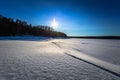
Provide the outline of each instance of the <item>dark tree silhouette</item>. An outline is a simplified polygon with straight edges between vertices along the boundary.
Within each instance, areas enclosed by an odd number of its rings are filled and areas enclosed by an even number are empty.
[[[1,15],[0,16],[0,36],[11,36],[22,35],[20,36],[25,35],[29,35],[40,36],[55,37],[66,37],[68,36],[64,33],[55,31],[54,30],[52,27],[40,25],[36,26],[31,25],[33,24],[29,24],[25,21],[22,21],[18,19],[17,18],[15,22],[12,18],[7,18]]]

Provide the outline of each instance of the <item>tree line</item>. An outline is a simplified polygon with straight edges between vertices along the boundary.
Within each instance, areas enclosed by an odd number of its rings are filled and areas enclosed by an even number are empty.
[[[49,26],[45,26],[41,25],[35,26],[32,25],[27,23],[26,21],[22,21],[18,19],[15,20],[15,21],[11,18],[3,17],[5,16],[0,15],[0,36],[16,36],[20,35],[18,36],[27,35],[39,36],[54,37],[67,37],[67,35],[65,33],[61,32],[54,31],[54,29],[53,28]]]

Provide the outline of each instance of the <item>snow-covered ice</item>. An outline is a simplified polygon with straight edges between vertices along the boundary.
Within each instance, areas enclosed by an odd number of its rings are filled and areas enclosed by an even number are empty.
[[[90,39],[92,40],[86,39],[55,39],[57,40],[43,41],[42,42],[38,40],[37,41],[21,40],[0,40],[0,80],[120,80],[120,77],[117,76],[111,73],[93,65],[88,63],[81,60],[79,60],[68,55],[65,54],[67,53],[76,56],[78,54],[84,54],[89,57],[93,59],[96,59],[102,61],[106,63],[116,65],[114,66],[119,66],[120,60],[120,59],[116,57],[120,57],[119,54],[120,50],[118,49],[120,48],[119,43],[120,43],[119,40],[111,40],[96,40]],[[108,60],[112,58],[115,63],[113,64],[112,60]],[[99,64],[93,63],[99,66]],[[102,50],[103,48],[103,51],[99,51]],[[108,59],[104,59],[107,58],[108,56]],[[109,67],[104,67],[107,68]]]
[[[107,39],[63,39],[65,40],[61,40],[65,42],[60,44],[62,45],[62,44],[64,45],[61,47],[65,47],[73,49],[77,51],[81,52],[90,56],[92,56],[99,59],[103,60],[116,65],[120,65],[120,40],[116,40],[112,39],[111,40]]]

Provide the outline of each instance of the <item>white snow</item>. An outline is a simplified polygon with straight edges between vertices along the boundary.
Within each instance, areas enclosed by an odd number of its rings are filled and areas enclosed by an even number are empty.
[[[81,60],[80,60],[65,54],[67,53],[87,61],[87,60],[92,63],[105,68],[112,70],[116,72],[116,69],[112,66],[118,66],[119,68],[119,64],[111,64],[113,63],[111,61],[104,59],[106,57],[100,57],[99,59],[100,54],[99,50],[94,57],[94,50],[95,49],[89,49],[92,48],[99,49],[101,45],[102,46],[105,48],[100,48],[107,51],[111,53],[109,53],[103,54],[105,53],[101,53],[101,56],[106,56],[106,54],[111,54],[117,56],[118,56],[118,53],[112,53],[112,51],[109,51],[110,49],[114,51],[117,50],[116,52],[119,51],[119,44],[118,46],[119,41],[114,41],[109,40],[104,43],[104,40],[98,40],[78,39],[59,39],[47,41],[42,41],[42,42],[38,40],[37,41],[33,40],[24,40],[6,40],[2,39],[1,41],[0,39],[0,80],[120,80],[120,77],[116,76],[113,74],[100,68],[88,63]],[[110,69],[112,68],[107,66],[109,65],[113,67],[113,69]],[[91,51],[93,51],[89,53],[89,50]],[[116,61],[114,62],[119,63],[119,61],[117,62]],[[105,46],[108,45],[109,47]],[[92,45],[92,47],[89,46]],[[91,54],[92,52],[93,52],[93,54]],[[110,43],[112,44],[107,44]],[[114,46],[115,48],[112,47]]]
[[[119,59],[120,55],[120,40],[116,40],[100,39],[66,39],[61,41],[64,41],[64,43],[60,43],[62,47],[70,48],[71,49],[81,52],[90,56],[92,56],[98,59],[103,60],[110,63],[117,65],[120,65],[120,57]]]

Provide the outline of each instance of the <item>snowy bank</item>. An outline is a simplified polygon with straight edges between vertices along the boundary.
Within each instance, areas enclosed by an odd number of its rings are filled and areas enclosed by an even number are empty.
[[[19,40],[32,41],[40,41],[53,39],[49,37],[37,36],[31,36],[27,35],[29,36],[0,36],[0,40]]]

